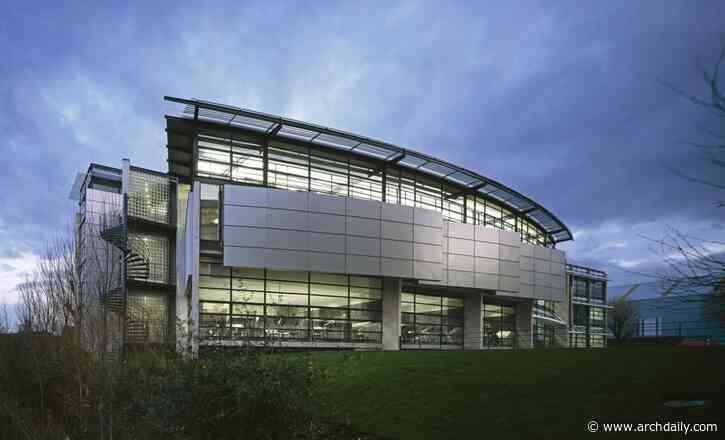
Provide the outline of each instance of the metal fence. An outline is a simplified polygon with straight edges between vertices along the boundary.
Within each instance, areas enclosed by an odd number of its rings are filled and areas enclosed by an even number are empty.
[[[725,321],[715,320],[689,321],[666,321],[658,319],[643,319],[638,322],[634,328],[630,337],[626,338],[623,342],[628,343],[678,343],[695,342],[725,344]]]

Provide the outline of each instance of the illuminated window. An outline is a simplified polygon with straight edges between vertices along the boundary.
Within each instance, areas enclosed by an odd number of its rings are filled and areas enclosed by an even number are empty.
[[[200,317],[203,337],[214,338],[319,341],[364,342],[380,343],[382,328],[382,287],[380,278],[316,273],[236,268],[231,269],[215,263],[202,262],[200,266]]]
[[[402,343],[421,346],[452,345],[463,346],[463,298],[415,293],[416,285],[404,285],[401,301],[401,333]]]

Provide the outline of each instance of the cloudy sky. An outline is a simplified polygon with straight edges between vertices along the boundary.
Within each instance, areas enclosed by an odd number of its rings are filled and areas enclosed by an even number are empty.
[[[228,2],[172,2],[154,7],[123,2],[111,7],[89,2],[4,2],[0,14],[0,132],[0,303],[15,302],[14,286],[22,280],[49,238],[69,226],[73,205],[67,197],[74,175],[93,161],[118,166],[123,156],[142,166],[165,170],[164,95],[206,99],[323,124],[396,143],[465,166],[496,179],[544,204],[574,231],[575,241],[560,245],[570,260],[609,271],[614,286],[641,280],[635,272],[655,268],[658,256],[642,235],[659,238],[668,226],[704,238],[723,240],[723,211],[712,204],[723,195],[676,177],[672,169],[719,180],[723,178],[683,143],[703,138],[702,128],[723,126],[659,83],[664,80],[696,95],[706,93],[700,69],[712,66],[725,42],[725,2],[689,1],[425,2]]]

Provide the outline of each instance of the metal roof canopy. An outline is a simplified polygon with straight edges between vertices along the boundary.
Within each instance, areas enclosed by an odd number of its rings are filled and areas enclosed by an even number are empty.
[[[165,96],[164,100],[184,106],[180,113],[184,117],[215,123],[221,123],[229,126],[275,136],[303,141],[314,144],[344,151],[390,163],[396,163],[412,170],[419,171],[450,182],[462,188],[464,193],[478,193],[496,200],[509,209],[529,219],[543,229],[555,243],[572,240],[573,236],[566,225],[544,207],[518,192],[500,183],[463,168],[418,152],[380,141],[335,129],[264,113],[196,99],[192,100]]]

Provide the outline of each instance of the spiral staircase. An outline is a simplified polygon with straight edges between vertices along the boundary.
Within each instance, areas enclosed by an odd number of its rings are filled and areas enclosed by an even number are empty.
[[[124,209],[123,215],[116,216],[118,222],[105,228],[99,235],[102,239],[116,248],[121,252],[121,274],[120,287],[108,290],[101,298],[101,303],[104,307],[104,312],[110,312],[116,316],[110,319],[118,319],[121,324],[120,335],[110,335],[109,339],[116,339],[108,344],[103,358],[110,361],[119,360],[127,342],[128,334],[128,279],[144,281],[150,277],[150,263],[148,247],[142,242],[136,241],[132,244],[129,238],[127,219],[127,201],[124,199]]]

